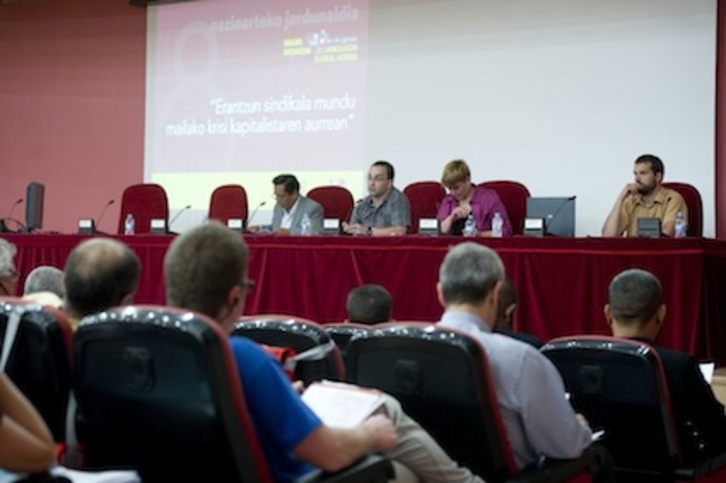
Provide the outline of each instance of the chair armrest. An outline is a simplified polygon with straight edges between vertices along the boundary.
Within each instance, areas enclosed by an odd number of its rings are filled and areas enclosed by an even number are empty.
[[[394,471],[391,462],[384,456],[376,454],[370,454],[357,462],[335,473],[330,473],[319,470],[312,472],[297,480],[296,483],[306,483],[319,482],[336,483],[340,482],[351,483],[382,483],[394,478]]]
[[[573,459],[558,459],[546,458],[523,469],[506,482],[511,483],[537,483],[564,482],[582,474],[597,475],[602,471],[612,472],[612,464],[609,453],[599,443],[594,443],[585,450],[580,457]]]

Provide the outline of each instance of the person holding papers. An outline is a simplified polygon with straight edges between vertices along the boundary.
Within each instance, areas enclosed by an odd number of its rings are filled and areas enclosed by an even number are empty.
[[[243,337],[232,336],[230,343],[239,371],[248,409],[259,440],[275,481],[291,481],[304,475],[315,467],[333,472],[353,463],[369,452],[385,452],[394,462],[404,466],[416,476],[409,481],[480,482],[469,470],[457,466],[425,431],[403,413],[397,401],[385,395],[381,412],[350,428],[338,428],[325,425],[313,411],[303,403],[278,364],[253,342]],[[171,244],[164,261],[167,303],[172,306],[196,311],[213,318],[230,333],[243,310],[250,282],[247,278],[248,248],[240,236],[217,223],[209,223],[184,233]],[[396,481],[407,481],[399,477]]]
[[[670,393],[670,398],[679,432],[679,442],[687,462],[694,462],[711,457],[726,451],[726,419],[723,406],[716,399],[709,385],[704,379],[695,359],[688,354],[653,346],[662,361]],[[605,305],[604,314],[614,336],[637,340],[651,344],[655,341],[663,325],[666,313],[666,306],[663,302],[661,285],[657,278],[648,271],[637,269],[629,269],[618,274],[610,283],[608,295],[609,303]]]

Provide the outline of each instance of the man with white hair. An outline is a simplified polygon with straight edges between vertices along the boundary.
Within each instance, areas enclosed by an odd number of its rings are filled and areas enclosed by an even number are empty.
[[[0,239],[0,295],[11,296],[15,295],[17,280],[18,282],[18,273],[15,267],[14,261],[14,257],[17,251],[16,246],[4,239]]]

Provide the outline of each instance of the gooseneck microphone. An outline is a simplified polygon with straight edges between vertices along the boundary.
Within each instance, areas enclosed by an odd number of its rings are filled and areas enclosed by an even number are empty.
[[[191,204],[185,206],[176,213],[171,219],[167,225],[167,230],[170,230],[171,227],[174,222],[179,218],[181,214],[188,210],[192,208]]]
[[[261,201],[255,208],[250,216],[248,217],[246,226],[249,227],[252,220],[258,211],[262,206],[266,205],[267,201]]]
[[[6,221],[13,221],[19,225],[17,226],[24,226],[19,221],[12,218],[13,211],[19,204],[23,202],[23,198],[20,198],[14,202],[9,210],[7,217],[0,219],[0,232],[8,232],[13,231],[8,228]]]
[[[115,199],[111,199],[104,205],[99,215],[94,223],[94,231],[98,231],[98,228],[101,220],[105,214],[106,211],[108,207],[115,203]]]

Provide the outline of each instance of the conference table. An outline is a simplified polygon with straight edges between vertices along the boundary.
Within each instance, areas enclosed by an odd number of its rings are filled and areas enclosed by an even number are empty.
[[[694,238],[678,239],[644,239],[511,237],[500,239],[475,239],[498,252],[518,292],[519,300],[515,321],[516,329],[532,333],[544,340],[572,334],[608,334],[608,329],[603,314],[608,285],[613,276],[627,268],[642,268],[651,271],[661,280],[668,309],[666,321],[659,340],[661,345],[726,363],[726,241]],[[398,321],[437,321],[443,310],[435,294],[439,267],[450,246],[463,242],[463,238],[410,235],[394,237],[284,237],[244,236],[250,248],[249,278],[256,280],[256,286],[248,295],[245,314],[275,313],[302,317],[323,323],[344,321],[346,296],[352,288],[365,283],[380,283],[392,293],[394,303],[393,316]],[[143,304],[162,304],[164,300],[163,259],[173,235],[139,235],[114,237],[130,246],[138,255],[143,266],[136,302]],[[28,271],[41,264],[63,267],[70,251],[87,235],[2,234],[18,247],[16,266],[21,275],[18,291]]]

